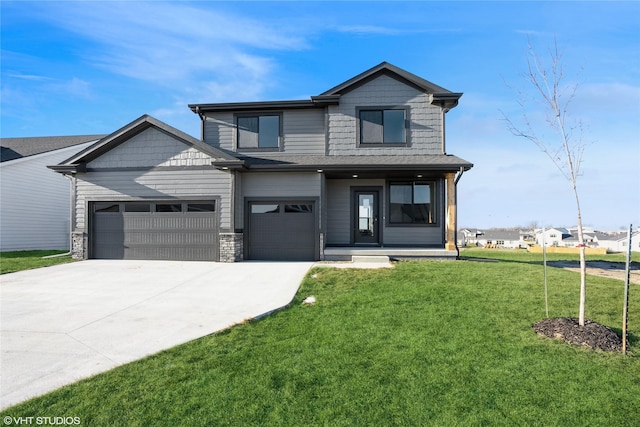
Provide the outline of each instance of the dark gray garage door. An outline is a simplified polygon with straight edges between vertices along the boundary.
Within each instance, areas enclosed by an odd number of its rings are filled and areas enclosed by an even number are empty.
[[[316,238],[317,234],[315,206],[314,202],[250,202],[249,207],[249,259],[260,260],[288,260],[292,261],[313,260],[317,259],[316,250]]]
[[[97,202],[92,204],[93,215],[91,241],[92,250],[91,257],[101,259],[191,260],[199,260],[214,261],[218,259],[218,227],[215,201],[166,202]]]

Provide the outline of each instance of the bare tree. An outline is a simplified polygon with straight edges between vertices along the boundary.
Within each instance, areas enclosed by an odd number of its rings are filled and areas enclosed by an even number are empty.
[[[578,88],[577,83],[565,84],[562,63],[562,56],[558,49],[557,41],[554,37],[554,47],[548,51],[548,63],[537,55],[529,39],[528,42],[527,69],[522,78],[528,83],[529,90],[519,90],[507,84],[518,96],[517,100],[522,110],[522,121],[517,124],[506,113],[502,113],[512,134],[535,143],[548,157],[570,183],[572,188],[577,210],[577,221],[580,261],[581,282],[580,286],[579,325],[584,326],[584,318],[586,298],[586,273],[585,250],[580,203],[577,185],[585,145],[583,141],[582,122],[570,120],[569,109]],[[538,111],[541,106],[545,112],[545,117],[534,123],[530,111]],[[537,131],[542,128],[549,128],[554,131],[552,136],[546,136]]]

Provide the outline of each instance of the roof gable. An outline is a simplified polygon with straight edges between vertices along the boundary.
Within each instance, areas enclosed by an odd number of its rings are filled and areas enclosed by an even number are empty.
[[[432,94],[443,94],[458,95],[458,99],[462,94],[455,93],[433,83],[387,62],[383,62],[369,69],[321,94],[321,96],[336,95],[341,95],[352,90],[361,85],[381,75],[386,75],[412,85],[424,92]]]
[[[148,115],[144,115],[98,141],[94,144],[79,153],[59,164],[50,168],[61,173],[82,171],[86,168],[86,164],[95,160],[149,129],[153,129],[168,135],[174,140],[182,143],[214,159],[232,163],[240,160],[223,151],[210,146],[191,136],[171,126]]]
[[[311,96],[310,100],[269,101],[261,102],[218,103],[198,104],[189,104],[189,108],[195,113],[200,114],[208,112],[233,111],[239,112],[243,111],[297,109],[312,108],[322,108],[329,105],[335,105],[339,103],[340,96],[365,84],[382,75],[388,76],[430,95],[432,103],[448,109],[455,107],[463,93],[453,92],[387,62],[382,62],[376,66],[332,88],[317,96]]]

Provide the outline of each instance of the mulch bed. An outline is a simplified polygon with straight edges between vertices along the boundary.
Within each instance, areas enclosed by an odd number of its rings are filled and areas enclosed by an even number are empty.
[[[533,324],[533,328],[538,335],[545,336],[550,338],[559,339],[571,344],[604,351],[619,352],[622,350],[622,339],[612,330],[608,327],[598,323],[585,319],[585,326],[580,326],[577,318],[551,318],[542,320]]]

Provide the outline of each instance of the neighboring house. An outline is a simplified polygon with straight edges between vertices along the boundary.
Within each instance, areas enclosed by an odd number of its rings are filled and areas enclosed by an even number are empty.
[[[198,104],[188,106],[202,121],[202,142],[149,116],[143,116],[51,169],[72,177],[74,189],[73,250],[75,258],[132,258],[237,261],[246,260],[303,260],[348,259],[355,254],[382,254],[392,256],[456,256],[456,185],[462,174],[474,165],[445,151],[445,113],[456,106],[462,93],[454,93],[388,63],[382,63],[309,100]]]
[[[615,252],[627,252],[629,240],[627,231],[619,231],[617,232],[596,232],[595,235],[596,244],[595,246],[603,248],[607,248],[608,251]],[[632,232],[631,250],[634,252],[640,252],[640,231],[636,230]]]
[[[485,233],[481,230],[473,228],[466,228],[458,231],[458,244],[463,247],[474,245],[478,245],[478,238]]]
[[[52,173],[46,166],[62,161],[101,138],[103,135],[81,136],[16,138],[0,138],[0,251],[6,251],[40,249],[69,249],[70,201],[70,181],[62,176]]]
[[[502,248],[511,249],[526,248],[527,244],[523,238],[524,235],[518,230],[494,230],[491,229],[484,231],[482,235],[478,236],[477,245],[483,247]]]
[[[562,246],[561,242],[566,238],[571,236],[567,229],[563,228],[547,228],[543,229],[536,229],[535,232],[536,239],[536,243],[541,246]]]

